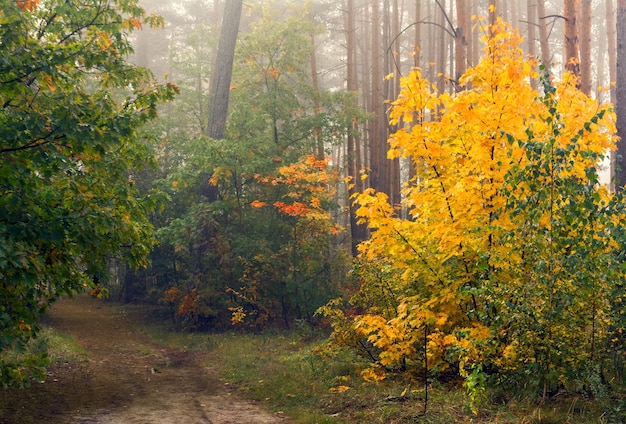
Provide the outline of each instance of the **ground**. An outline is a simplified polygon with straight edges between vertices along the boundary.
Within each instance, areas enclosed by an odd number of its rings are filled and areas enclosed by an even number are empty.
[[[209,353],[173,349],[154,342],[137,325],[143,312],[137,308],[125,308],[88,297],[80,296],[59,302],[51,308],[46,321],[52,327],[75,338],[86,352],[82,360],[56,363],[50,367],[47,382],[34,384],[29,388],[9,391],[0,389],[0,424],[26,424],[35,423],[58,424],[103,424],[107,423],[142,424],[154,423],[165,424],[288,423],[280,413],[274,414],[263,410],[260,406],[231,394],[228,384],[220,380]]]

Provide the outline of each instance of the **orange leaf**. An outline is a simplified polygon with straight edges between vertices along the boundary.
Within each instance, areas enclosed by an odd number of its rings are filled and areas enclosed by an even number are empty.
[[[34,10],[39,2],[39,0],[16,0],[16,3],[19,8],[24,11],[30,11]]]

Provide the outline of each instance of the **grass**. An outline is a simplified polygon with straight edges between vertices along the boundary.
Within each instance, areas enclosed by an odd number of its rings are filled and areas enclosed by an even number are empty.
[[[296,334],[243,335],[239,334],[224,334],[213,336],[215,343],[213,351],[223,368],[223,375],[245,396],[265,402],[275,410],[282,410],[299,423],[439,423],[512,423],[519,424],[544,423],[622,423],[625,416],[617,417],[612,405],[578,397],[567,397],[541,405],[526,397],[514,397],[503,403],[487,402],[476,417],[471,416],[467,407],[465,395],[461,387],[453,385],[429,385],[427,410],[424,414],[425,395],[423,386],[418,382],[411,383],[399,378],[389,378],[377,383],[365,382],[358,371],[360,362],[346,354],[325,361],[311,352],[319,342],[305,342]]]
[[[46,377],[46,370],[50,364],[62,362],[74,364],[85,361],[87,353],[73,338],[44,326],[38,333],[37,337],[33,338],[23,347],[19,346],[12,349],[5,349],[0,352],[0,388],[10,381],[12,385],[22,387],[28,386],[34,381],[44,381]]]
[[[50,328],[44,327],[39,334],[38,337],[45,340],[49,357],[51,362],[60,362],[77,363],[86,361],[88,354],[80,344],[72,337],[63,333],[61,333]]]
[[[179,332],[174,330],[170,322],[151,314],[144,322],[144,331],[153,339],[172,348],[207,353],[207,366],[216,368],[234,394],[261,402],[267,410],[281,411],[296,423],[311,424],[435,423],[439,424],[478,423],[492,424],[621,423],[626,416],[619,408],[626,409],[626,401],[616,404],[566,396],[545,404],[538,404],[531,399],[520,396],[512,397],[507,394],[493,395],[482,407],[478,416],[472,417],[468,410],[463,389],[458,385],[432,383],[429,387],[427,409],[424,415],[425,394],[423,384],[396,378],[389,378],[376,383],[365,382],[359,373],[364,365],[356,358],[346,353],[337,353],[333,358],[325,360],[313,352],[323,340],[322,336],[303,329],[289,333],[272,331],[260,334],[248,334],[233,332],[215,334]],[[81,361],[86,354],[72,338],[49,330],[43,330],[53,359]]]
[[[218,334],[199,334],[170,331],[165,324],[158,327],[152,325],[148,332],[161,342],[177,348],[207,352],[211,358],[207,365],[217,366],[221,375],[238,395],[261,402],[270,410],[283,412],[295,422],[303,424],[428,423],[446,424],[469,423],[503,424],[598,423],[620,423],[624,417],[616,417],[616,406],[578,397],[567,397],[545,404],[539,404],[526,397],[494,396],[482,406],[478,416],[473,417],[469,412],[463,390],[459,385],[430,384],[429,388],[427,410],[424,414],[425,394],[421,382],[411,382],[398,378],[389,378],[376,383],[364,382],[359,371],[364,365],[345,352],[326,361],[313,352],[324,338],[299,331],[289,333],[272,331],[261,334],[248,334],[233,332]],[[507,397],[507,401],[495,401]]]
[[[223,376],[244,396],[267,403],[275,410],[280,410],[293,417],[297,417],[300,423],[332,423],[337,422],[325,412],[329,387],[333,382],[333,372],[318,358],[311,354],[313,344],[300,342],[295,335],[278,333],[261,335],[248,335],[231,333],[216,336],[214,352],[222,366]]]

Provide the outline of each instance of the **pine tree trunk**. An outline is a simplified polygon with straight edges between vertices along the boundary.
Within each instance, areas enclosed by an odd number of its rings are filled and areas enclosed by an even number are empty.
[[[422,12],[421,8],[422,2],[416,0],[415,5],[415,16],[414,23],[415,21],[414,32],[414,67],[421,67],[422,47],[422,24],[420,23],[422,19]]]
[[[355,257],[358,253],[358,244],[365,239],[366,229],[364,225],[357,223],[356,211],[356,207],[353,203],[353,195],[357,193],[360,183],[356,183],[360,178],[356,164],[356,157],[358,149],[355,147],[358,140],[356,136],[356,118],[351,123],[352,127],[347,138],[347,161],[348,175],[351,179],[348,192],[349,196],[349,215],[351,234],[351,251]],[[355,13],[354,0],[347,0],[345,15],[346,37],[347,61],[347,91],[356,93],[358,89],[356,67]]]
[[[321,108],[319,101],[319,87],[317,65],[315,35],[313,30],[310,35],[311,50],[310,57],[311,84],[315,92],[314,95],[314,106],[316,114],[320,112]],[[325,157],[324,145],[320,127],[314,130],[315,142],[315,152],[317,160],[323,160]],[[310,15],[311,22],[314,17],[311,10]]]
[[[535,0],[527,0],[527,16],[528,34],[527,38],[528,50],[528,54],[533,58],[537,57],[536,48],[536,34],[537,12]],[[533,78],[530,82],[533,89],[537,89],[537,80]]]
[[[616,89],[614,84],[617,80],[616,73],[616,54],[617,50],[616,41],[616,15],[615,4],[613,0],[606,0],[606,20],[608,61],[609,66],[610,100],[614,105],[616,101]]]
[[[207,136],[214,139],[224,139],[228,109],[229,97],[236,42],[238,32],[243,0],[228,0],[225,5],[223,21],[221,28],[218,46],[210,87],[210,100],[207,132]]]
[[[466,35],[469,31],[469,29],[466,25],[468,20],[467,15],[468,14],[467,7],[467,0],[456,0],[456,4],[457,26],[455,30],[455,44],[454,48],[455,54],[455,79],[457,87],[457,90],[460,90],[459,81],[461,76],[465,73],[467,65],[467,48],[468,44]]]
[[[617,43],[616,56],[616,91],[615,106],[617,130],[617,134],[620,138],[618,145],[618,153],[616,175],[616,190],[622,190],[626,180],[626,0],[617,0],[616,23],[616,39]]]
[[[372,81],[371,100],[371,108],[370,113],[374,114],[371,120],[370,156],[371,160],[371,179],[370,183],[372,187],[378,189],[382,186],[384,169],[384,164],[381,160],[381,135],[384,130],[380,125],[384,125],[384,119],[381,119],[381,113],[385,112],[382,102],[383,97],[382,88],[382,76],[380,52],[381,48],[380,35],[380,17],[379,2],[376,0],[371,0],[371,25],[372,37],[371,42],[372,66],[371,77]]]
[[[446,25],[445,16],[445,11],[446,5],[445,0],[439,0],[440,7],[436,10],[437,21],[438,27],[437,26],[436,47],[437,88],[439,93],[443,93],[445,91],[446,57],[446,52],[448,43],[447,34],[445,30]]]
[[[539,36],[542,63],[548,73],[551,73],[551,67],[552,61],[549,41],[548,36],[548,32],[546,20],[545,0],[535,0],[537,5]]]
[[[489,0],[488,9],[488,19],[489,25],[493,25],[497,22],[496,21],[498,10],[497,0]]]
[[[565,41],[564,45],[565,51],[565,69],[575,75],[580,76],[579,49],[579,45],[577,25],[577,0],[564,0],[564,7],[565,29]]]
[[[591,35],[592,15],[591,0],[581,0],[580,5],[579,25],[580,45],[580,89],[589,96],[591,93],[592,74],[591,65]]]

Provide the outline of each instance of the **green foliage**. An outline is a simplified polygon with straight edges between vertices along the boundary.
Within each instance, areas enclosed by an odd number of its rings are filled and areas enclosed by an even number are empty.
[[[251,26],[252,32],[239,38],[230,98],[230,111],[225,140],[210,140],[203,137],[205,112],[201,106],[208,103],[205,86],[193,82],[208,79],[208,68],[202,65],[205,52],[193,37],[182,51],[195,61],[177,69],[181,76],[182,95],[171,107],[161,123],[168,137],[160,159],[159,180],[154,184],[173,199],[154,219],[160,244],[153,253],[151,273],[156,275],[155,297],[162,298],[165,291],[174,286],[182,293],[175,307],[176,321],[188,328],[224,327],[236,323],[251,329],[271,325],[292,326],[296,319],[310,320],[316,308],[335,295],[348,259],[337,242],[341,229],[332,225],[331,214],[337,210],[333,188],[336,181],[335,170],[322,161],[316,161],[310,154],[340,141],[349,127],[349,112],[355,105],[352,95],[319,91],[311,86],[309,64],[311,51],[310,32],[317,30],[304,8],[295,7],[282,17],[267,1],[260,5],[251,5],[257,18]]]
[[[134,267],[145,263],[153,238],[147,214],[151,205],[150,198],[139,200],[130,169],[141,167],[151,159],[150,142],[140,131],[143,124],[156,116],[157,104],[174,96],[175,86],[157,86],[148,71],[128,65],[123,59],[132,51],[126,35],[139,26],[144,12],[134,1],[101,2],[89,0],[73,3],[50,0],[25,6],[19,2],[4,2],[0,10],[0,52],[3,59],[0,63],[0,129],[0,284],[3,300],[0,310],[0,350],[22,346],[37,332],[37,321],[48,305],[63,294],[80,291],[104,278],[106,265],[110,257],[126,258]],[[3,369],[3,383],[10,384],[13,377],[10,369]]]
[[[45,380],[46,372],[46,367],[49,363],[47,340],[45,337],[33,337],[27,343],[21,344],[16,344],[13,349],[6,349],[0,352],[0,382],[4,388],[11,386],[28,386],[33,381],[41,381]]]

